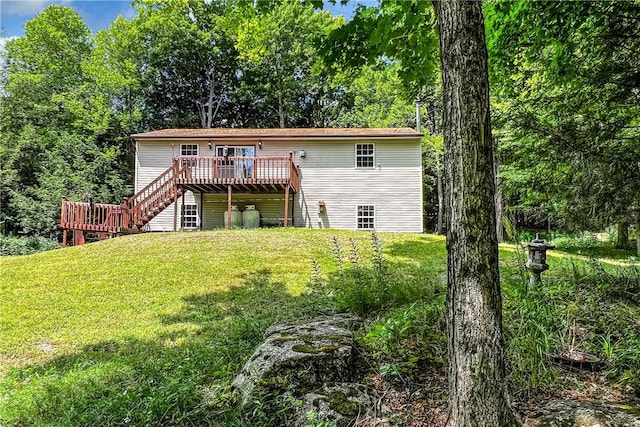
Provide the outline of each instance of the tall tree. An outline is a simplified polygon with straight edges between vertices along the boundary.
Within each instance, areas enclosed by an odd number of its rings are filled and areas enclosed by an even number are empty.
[[[237,62],[233,42],[226,34],[224,25],[227,2],[217,0],[209,2],[198,0],[178,0],[169,2],[157,0],[136,0],[138,14],[134,20],[137,30],[137,38],[142,83],[145,94],[145,124],[146,128],[181,127],[197,127],[206,128],[232,122],[229,99],[237,84]]]
[[[487,23],[492,75],[492,86],[496,95],[497,129],[501,137],[502,176],[505,190],[505,199],[513,209],[528,210],[565,228],[601,228],[614,223],[622,224],[620,237],[634,219],[634,210],[640,207],[640,106],[638,102],[640,59],[637,53],[640,48],[640,28],[637,23],[640,6],[637,2],[613,1],[587,2],[564,2],[494,1],[487,4]]]
[[[489,108],[489,90],[487,56],[481,3],[460,0],[434,1],[439,28],[444,107],[444,128],[446,181],[448,273],[447,314],[449,364],[449,401],[450,409],[448,426],[508,426],[517,424],[508,404],[502,333],[502,303],[498,264],[498,248],[496,236],[494,198],[495,188],[493,163],[494,153]]]
[[[267,8],[245,9],[239,24],[234,30],[236,40],[235,44],[244,67],[243,71],[250,80],[244,79],[247,95],[252,96],[257,115],[274,118],[265,124],[270,127],[327,126],[336,115],[331,106],[341,103],[342,92],[329,75],[323,72],[317,53],[317,45],[327,32],[342,22],[327,12],[315,12],[312,6],[295,0],[286,0]]]
[[[1,102],[4,112],[2,119],[2,149],[0,155],[3,167],[2,178],[2,208],[0,214],[4,233],[37,234],[53,237],[58,233],[60,199],[63,195],[83,200],[89,192],[105,202],[117,202],[127,189],[123,182],[126,155],[122,145],[129,142],[117,136],[111,100],[106,96],[88,70],[92,51],[91,34],[85,23],[70,7],[50,6],[26,25],[25,35],[7,44],[7,82]]]

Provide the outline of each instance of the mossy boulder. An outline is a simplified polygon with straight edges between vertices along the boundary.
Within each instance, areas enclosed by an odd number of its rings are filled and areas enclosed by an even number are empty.
[[[259,346],[236,379],[233,384],[243,404],[250,402],[253,395],[262,396],[292,389],[304,391],[321,390],[325,384],[353,381],[359,377],[362,364],[353,339],[353,329],[361,325],[361,319],[348,315],[332,315],[297,324],[293,323],[275,325],[266,330],[266,341]]]
[[[320,390],[307,393],[300,399],[302,403],[297,411],[298,415],[296,425],[303,426],[308,425],[307,421],[309,418],[341,427],[356,425],[355,420],[374,420],[374,410],[376,402],[374,390],[365,385],[357,383],[342,383],[331,385],[326,385]],[[384,426],[379,421],[378,426]]]

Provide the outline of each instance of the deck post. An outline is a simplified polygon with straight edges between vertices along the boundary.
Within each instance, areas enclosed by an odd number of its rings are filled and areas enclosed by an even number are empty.
[[[289,184],[287,184],[285,188],[285,192],[284,211],[284,227],[288,227],[288,220],[289,200]]]
[[[180,198],[181,200],[181,208],[180,212],[181,212],[180,231],[184,231],[184,222],[185,202],[185,192],[183,192]]]
[[[178,166],[177,168],[178,163],[176,158],[173,159],[173,164],[174,170],[173,177],[174,183],[173,187],[174,191],[174,209],[173,228],[173,232],[177,231],[178,198],[176,177],[178,172]]]
[[[63,234],[62,247],[66,247],[67,245],[67,235],[68,231],[67,229],[63,229]]]
[[[84,231],[74,229],[73,232],[73,245],[75,246],[84,245],[85,243],[85,238]]]
[[[232,227],[232,225],[231,206],[232,196],[232,189],[231,185],[228,185],[227,215],[227,226],[230,231]]]
[[[128,198],[124,197],[123,198],[121,204],[121,211],[122,213],[121,224],[119,224],[120,228],[125,228],[128,230],[130,227],[131,221],[130,216],[130,212],[128,206]]]

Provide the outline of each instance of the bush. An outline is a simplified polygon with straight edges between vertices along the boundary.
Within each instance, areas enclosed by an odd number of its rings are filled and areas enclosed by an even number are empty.
[[[316,261],[313,263],[314,269],[313,275],[310,279],[311,288],[317,292],[329,290],[332,298],[338,310],[346,310],[362,316],[366,316],[433,296],[437,279],[426,271],[412,272],[401,271],[388,264],[384,256],[382,244],[377,234],[371,233],[371,249],[363,255],[355,239],[349,239],[349,247],[347,251],[335,236],[332,241],[333,253],[337,268],[329,277],[327,286],[323,286],[325,280]]]
[[[56,241],[39,236],[18,237],[16,236],[0,236],[0,256],[17,255],[26,255],[60,248],[60,244]]]
[[[586,232],[572,235],[564,235],[553,238],[552,242],[558,250],[567,250],[577,248],[583,249],[594,248],[600,246],[601,244],[592,233]]]

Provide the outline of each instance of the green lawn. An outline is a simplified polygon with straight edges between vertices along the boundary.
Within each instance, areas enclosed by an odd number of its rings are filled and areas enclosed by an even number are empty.
[[[123,237],[113,240],[22,257],[3,257],[0,298],[0,364],[1,368],[0,421],[34,424],[136,424],[201,423],[214,418],[230,404],[229,387],[231,380],[262,337],[263,330],[276,319],[301,316],[315,311],[317,297],[304,294],[312,272],[312,259],[316,259],[324,272],[334,270],[331,239],[336,235],[346,247],[353,237],[365,253],[371,237],[365,233],[289,229],[285,230],[229,231],[149,234]],[[429,269],[445,273],[444,238],[432,236],[381,234],[389,262],[404,270]]]
[[[0,425],[253,425],[242,420],[234,409],[231,381],[263,337],[264,330],[274,321],[311,315],[339,300],[375,299],[375,292],[352,287],[350,292],[341,294],[335,253],[334,236],[340,241],[346,259],[352,256],[353,238],[366,268],[373,260],[370,234],[330,230],[280,229],[144,234],[33,255],[1,258],[0,295]],[[524,397],[561,388],[567,383],[545,356],[567,340],[567,326],[576,322],[587,332],[576,339],[583,349],[609,359],[603,379],[626,390],[639,384],[633,373],[640,370],[640,334],[634,329],[640,325],[640,309],[635,297],[640,278],[637,270],[619,271],[614,259],[601,271],[580,260],[575,267],[569,253],[550,253],[551,271],[545,273],[545,286],[528,290],[522,268],[524,252],[513,245],[501,247],[501,265],[505,303],[505,339],[508,345],[508,364],[514,395]],[[362,339],[381,366],[410,375],[428,365],[443,371],[447,347],[443,324],[446,253],[443,236],[380,233],[386,261],[393,274],[388,294],[396,305],[373,304],[369,313],[371,337]],[[310,292],[309,284],[313,282],[315,259],[330,292]]]

